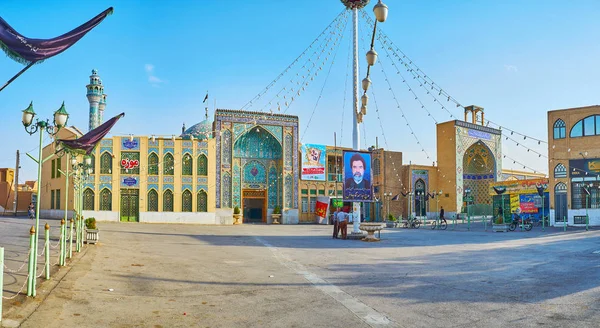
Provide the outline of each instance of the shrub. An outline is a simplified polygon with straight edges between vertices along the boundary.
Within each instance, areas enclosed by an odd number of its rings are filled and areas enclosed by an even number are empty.
[[[91,230],[95,230],[97,229],[96,220],[94,217],[91,217],[84,220],[86,228],[86,229]]]
[[[395,222],[396,220],[396,218],[391,214],[389,214],[388,217],[388,221],[390,221]]]
[[[233,214],[240,214],[240,209],[237,205],[235,208],[234,206]]]
[[[273,214],[281,214],[281,210],[280,206],[276,206],[274,209]]]
[[[503,220],[502,216],[498,216],[495,222],[497,224],[503,224]]]

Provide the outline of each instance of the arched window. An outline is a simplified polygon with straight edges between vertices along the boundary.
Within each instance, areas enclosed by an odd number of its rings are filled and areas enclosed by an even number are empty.
[[[83,194],[83,210],[88,210],[93,211],[94,209],[94,191],[88,188],[88,189],[85,190]]]
[[[147,211],[152,212],[157,212],[158,210],[158,194],[156,190],[152,189],[148,192],[148,196],[147,201],[148,202]]]
[[[566,126],[565,122],[561,119],[558,119],[554,124],[554,139],[562,139],[566,137]]]
[[[185,154],[183,157],[182,168],[182,175],[184,176],[188,176],[193,175],[193,162],[192,158],[189,154]],[[190,194],[190,198],[191,200],[191,196]],[[191,212],[191,208],[190,206],[190,210]]]
[[[197,212],[207,212],[207,194],[204,190],[200,190],[197,195]]]
[[[159,174],[158,163],[158,156],[157,154],[153,152],[148,157],[148,174],[151,175],[157,175]]]
[[[561,182],[560,181],[557,185],[556,183],[555,190],[554,188],[555,193],[566,193],[567,191],[567,187],[565,183]]]
[[[208,163],[207,157],[203,154],[202,154],[198,157],[197,168],[197,175],[200,176],[207,176],[208,174]]]
[[[101,155],[100,164],[100,173],[103,174],[111,174],[112,172],[112,156],[109,152],[105,152]]]
[[[174,175],[174,160],[173,156],[169,153],[168,152],[165,156],[164,154],[163,163],[163,174],[166,175]]]
[[[600,115],[593,115],[585,118],[575,123],[572,128],[570,133],[570,137],[574,138],[575,137],[589,136],[600,135]]]
[[[377,158],[376,157],[373,161],[373,174],[375,175],[379,175],[380,173],[380,160]]]
[[[565,166],[561,163],[560,163],[555,167],[554,172],[554,177],[557,178],[563,178],[567,177],[567,171]]]
[[[192,212],[192,195],[190,191],[189,190],[185,190],[182,194],[182,212]]]
[[[173,192],[170,190],[165,190],[163,194],[163,212],[173,212]]]
[[[101,191],[100,196],[100,211],[111,211],[112,209],[112,194],[110,190],[105,188]]]

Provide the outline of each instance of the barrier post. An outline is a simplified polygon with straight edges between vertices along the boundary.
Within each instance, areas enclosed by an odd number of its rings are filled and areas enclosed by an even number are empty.
[[[0,290],[3,290],[3,277],[4,271],[3,273],[4,263],[4,248],[2,247],[0,247]],[[2,309],[3,303],[2,305],[3,300],[2,293],[0,293],[0,324],[2,321]]]
[[[63,241],[64,240],[63,238],[65,230],[65,222],[63,218],[61,221],[60,231],[59,246],[60,244],[59,250],[60,248],[59,255],[59,266],[64,266],[65,264],[64,248]]]
[[[27,296],[35,296],[34,286],[33,282],[35,278],[34,267],[34,260],[35,254],[34,250],[35,244],[35,228],[33,225],[30,230],[30,249],[28,267],[28,272],[27,283],[28,287],[27,292]]]
[[[69,243],[69,259],[73,258],[72,257],[73,247],[73,229],[74,221],[72,217],[70,220],[70,226]]]
[[[46,223],[45,226],[45,248],[44,246],[45,252],[45,277],[47,280],[50,279],[50,245],[49,241],[50,227],[48,223]]]

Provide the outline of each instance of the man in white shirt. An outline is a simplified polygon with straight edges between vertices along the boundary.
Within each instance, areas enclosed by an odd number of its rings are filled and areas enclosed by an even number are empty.
[[[342,239],[344,239],[345,240],[347,236],[347,220],[348,214],[343,211],[339,211],[339,212],[337,215],[339,231],[340,229],[342,234]]]

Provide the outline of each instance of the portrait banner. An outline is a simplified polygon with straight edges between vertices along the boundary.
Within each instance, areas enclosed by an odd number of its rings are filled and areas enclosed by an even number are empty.
[[[326,146],[322,145],[308,144],[304,144],[301,148],[302,152],[302,156],[301,179],[303,180],[322,181],[326,181],[326,169],[325,171],[326,163]]]
[[[371,153],[367,152],[351,151],[343,151],[343,173],[344,179],[343,190],[343,197],[344,201],[364,202],[371,202],[373,198],[372,186],[371,182],[372,176],[371,167]]]

